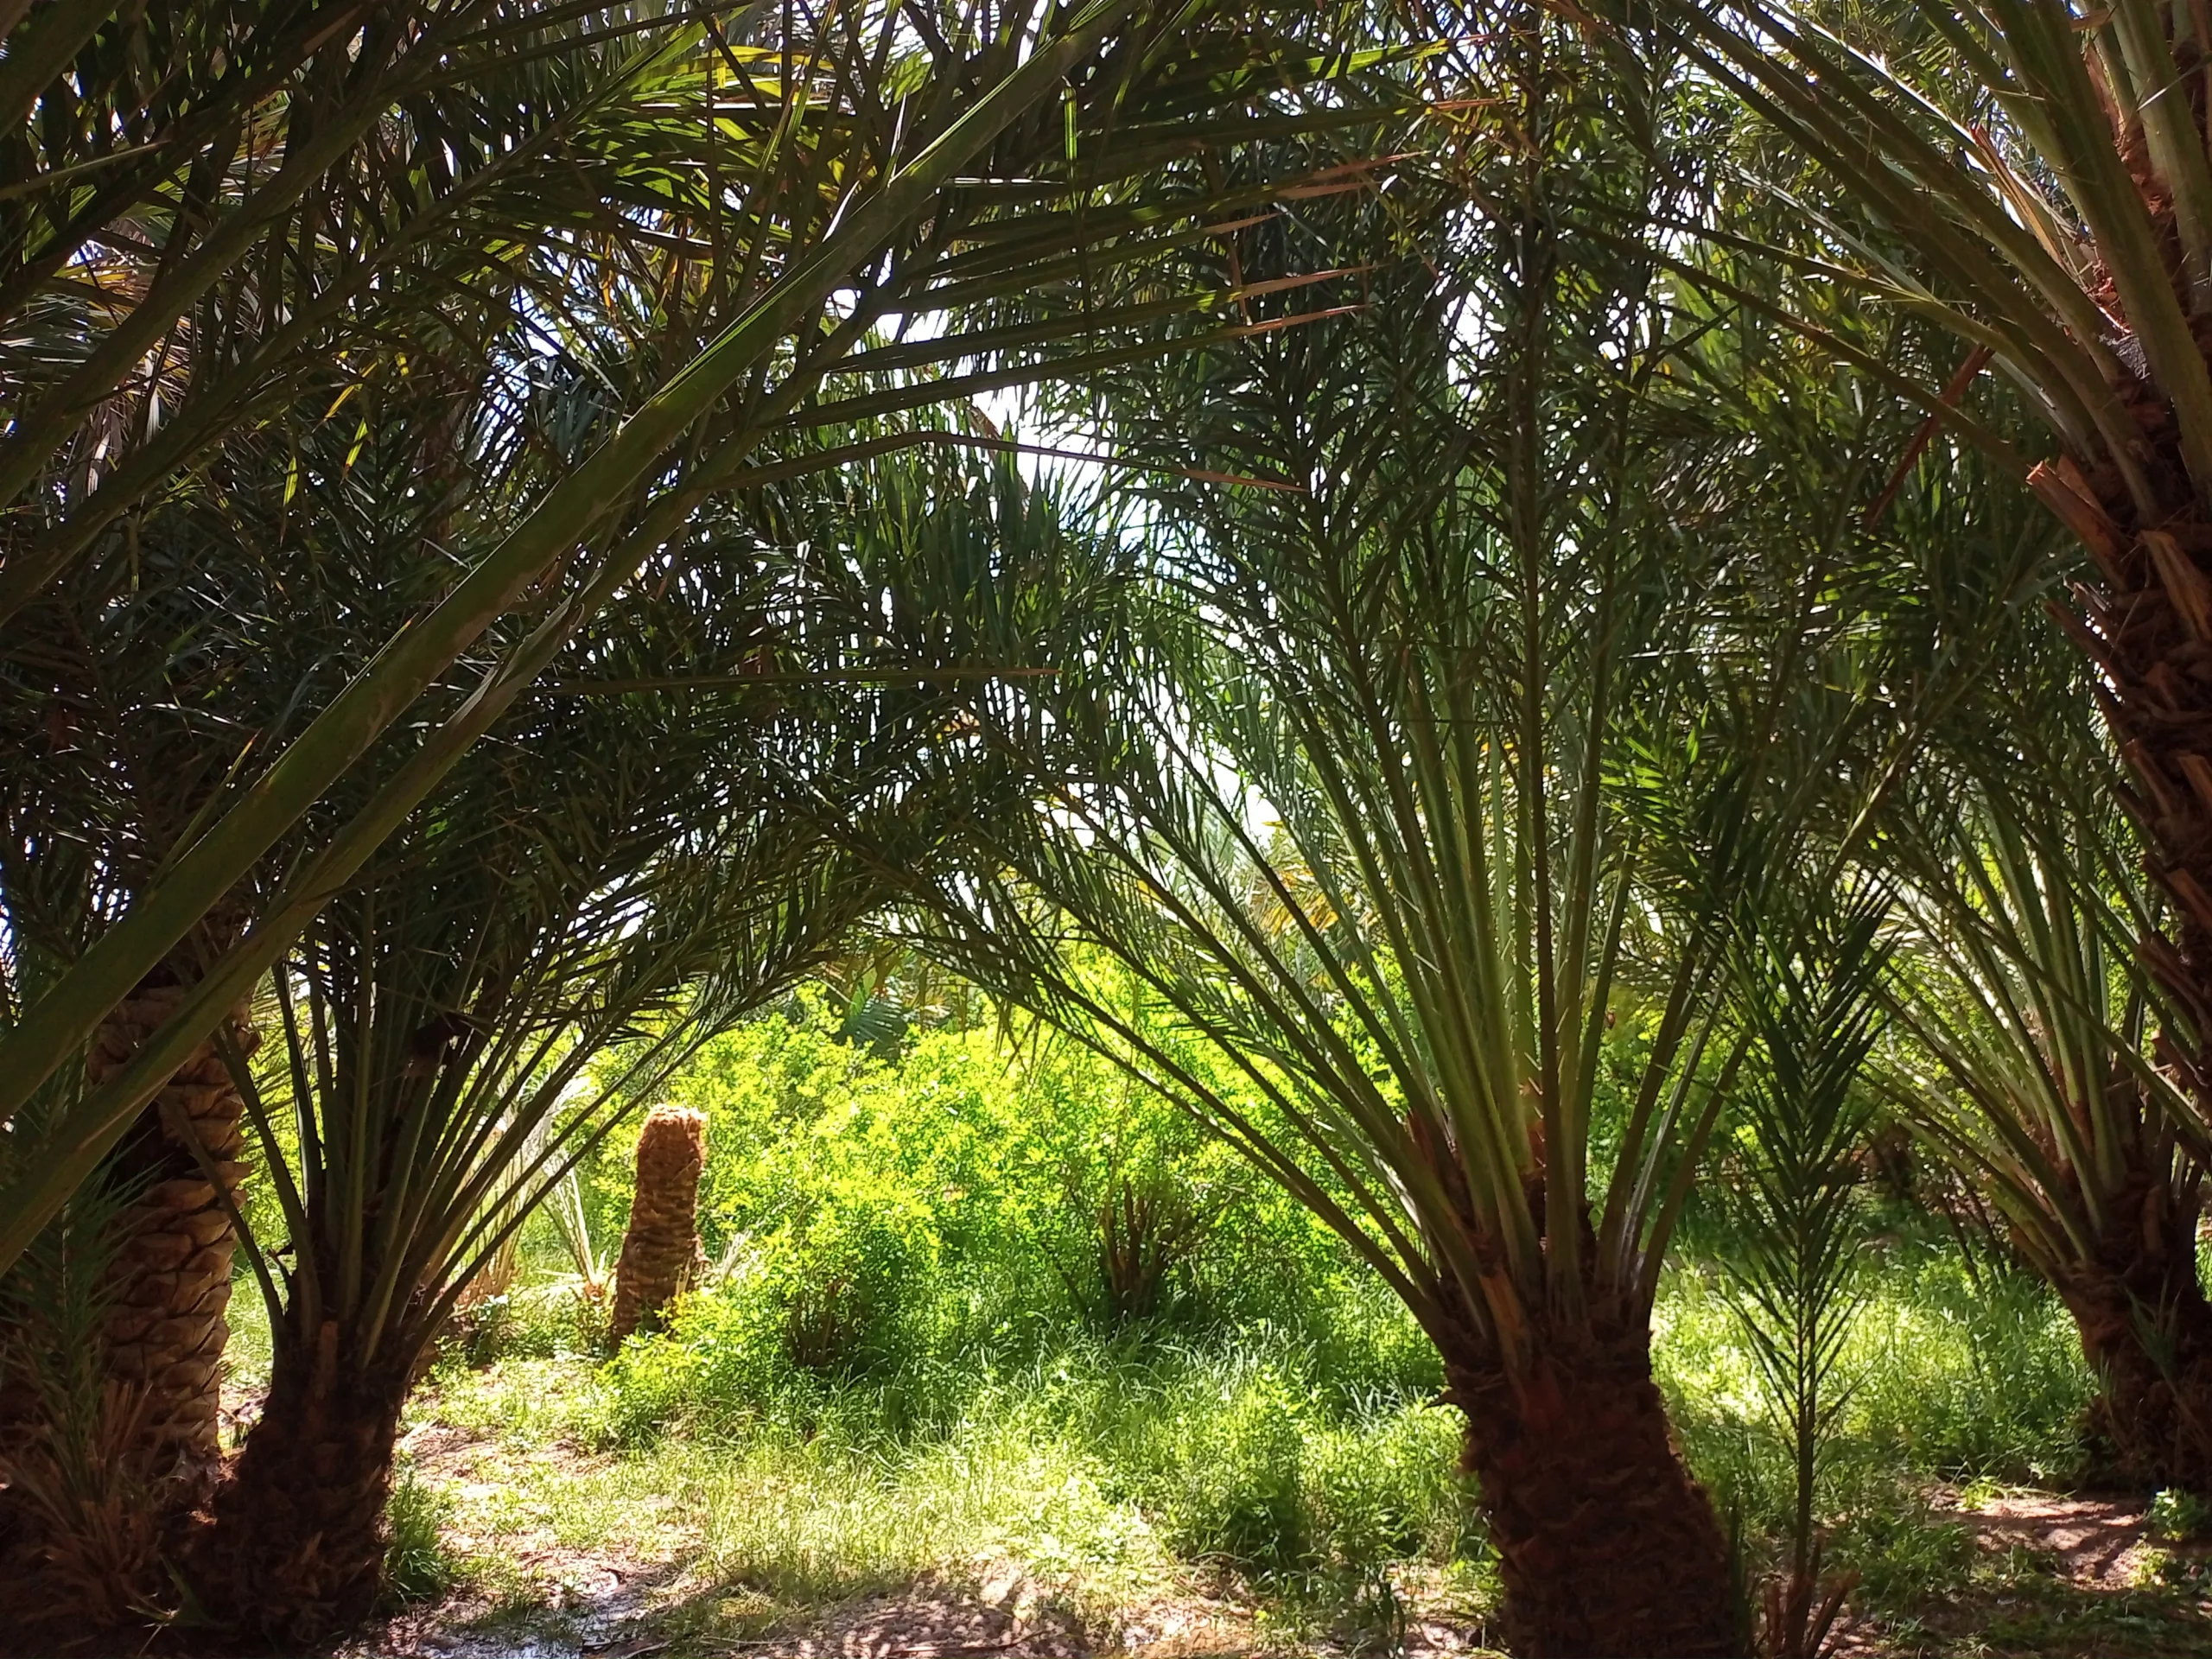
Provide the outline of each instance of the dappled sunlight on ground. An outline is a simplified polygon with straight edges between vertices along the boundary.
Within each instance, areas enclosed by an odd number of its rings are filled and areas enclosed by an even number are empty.
[[[2057,1575],[2079,1590],[2126,1590],[2142,1585],[2152,1572],[2159,1549],[2150,1539],[2146,1505],[2139,1497],[2074,1496],[2016,1491],[1989,1495],[1950,1493],[1937,1497],[1936,1513],[1955,1516],[1983,1548],[1999,1554],[2019,1548],[2050,1559]]]

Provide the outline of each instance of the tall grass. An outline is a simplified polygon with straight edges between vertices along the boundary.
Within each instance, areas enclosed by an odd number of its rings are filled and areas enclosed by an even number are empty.
[[[669,1339],[631,1345],[608,1366],[586,1415],[586,1432],[601,1443],[652,1456],[669,1444],[745,1448],[745,1455],[837,1459],[860,1493],[947,1466],[979,1471],[1065,1466],[1081,1486],[1147,1518],[1147,1526],[1176,1557],[1257,1571],[1345,1571],[1411,1556],[1448,1563],[1475,1537],[1469,1501],[1455,1473],[1458,1427],[1452,1414],[1427,1402],[1435,1384],[1417,1349],[1368,1351],[1357,1377],[1329,1376],[1332,1349],[1263,1329],[1230,1342],[1147,1344],[1085,1338],[1003,1371],[928,1363],[863,1382],[820,1377],[731,1338],[724,1307],[707,1297],[680,1309]],[[988,1484],[988,1510],[1017,1490]],[[912,1512],[911,1494],[893,1507]]]

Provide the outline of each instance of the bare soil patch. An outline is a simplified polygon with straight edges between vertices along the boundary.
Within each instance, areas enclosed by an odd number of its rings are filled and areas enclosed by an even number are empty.
[[[2037,1492],[2009,1492],[1962,1504],[1955,1496],[1938,1510],[1955,1515],[1984,1548],[1999,1553],[2021,1548],[2049,1558],[2064,1580],[2082,1590],[2125,1590],[2139,1583],[2158,1547],[2151,1540],[2146,1504],[2140,1497],[2126,1496],[2069,1496]],[[2202,1546],[2169,1545],[2168,1549],[2201,1556]]]

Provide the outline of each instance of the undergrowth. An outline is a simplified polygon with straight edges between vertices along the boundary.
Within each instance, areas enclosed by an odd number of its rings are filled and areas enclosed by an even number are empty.
[[[1160,1108],[1133,1100],[1064,1053],[1012,1066],[983,1033],[937,1033],[891,1053],[842,1043],[799,1016],[748,1027],[709,1053],[679,1093],[709,1109],[714,1147],[702,1200],[712,1272],[658,1334],[601,1353],[549,1225],[534,1227],[495,1341],[474,1330],[450,1344],[414,1416],[471,1432],[503,1459],[458,1499],[404,1478],[391,1511],[394,1582],[433,1593],[442,1572],[499,1577],[501,1541],[536,1529],[574,1547],[658,1550],[715,1591],[725,1629],[766,1624],[919,1578],[1014,1573],[1104,1639],[1135,1606],[1197,1585],[1224,1592],[1294,1645],[1321,1630],[1381,1651],[1403,1635],[1410,1593],[1478,1623],[1497,1592],[1434,1354],[1413,1322],[1303,1211],[1255,1185]],[[2064,1484],[2083,1462],[2076,1431],[2092,1389],[2065,1315],[2033,1281],[1968,1268],[1945,1241],[1903,1230],[1870,1239],[1818,1488],[1830,1563],[1861,1574],[1857,1606],[1897,1613],[1974,1570],[1974,1544],[1929,1506],[1939,1483]],[[1794,1472],[1714,1255],[1728,1241],[1702,1217],[1660,1288],[1654,1365],[1689,1463],[1742,1530],[1755,1573],[1786,1526]],[[1183,1248],[1140,1298],[1113,1284],[1102,1217],[1173,1216]],[[620,1149],[588,1173],[586,1210],[610,1243],[623,1207]],[[442,1555],[438,1523],[473,1543]]]

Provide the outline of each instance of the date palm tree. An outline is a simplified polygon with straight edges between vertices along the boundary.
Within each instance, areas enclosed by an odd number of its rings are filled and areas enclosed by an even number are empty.
[[[698,38],[697,19],[436,0],[370,10],[349,0],[236,0],[153,8],[46,7],[26,27],[73,49],[63,60],[11,50],[0,75],[10,189],[0,213],[0,317],[7,320],[10,417],[0,440],[0,501],[10,508],[0,620],[13,616],[73,564],[95,553],[104,533],[227,438],[284,409],[301,378],[335,359],[363,359],[431,320],[460,334],[476,331],[576,237],[607,229],[610,203],[681,205],[670,163],[701,160],[697,122],[686,120],[686,40]]]
[[[2124,1472],[2149,1484],[2212,1490],[2212,1308],[2199,1276],[2196,1240],[2211,1146],[2193,1060],[2202,1043],[2138,944],[2158,938],[2165,901],[2136,866],[2139,838],[2112,804],[2106,775],[2117,764],[2090,731],[2045,702],[2040,736],[1996,741],[1925,779],[1883,842],[1915,925],[1891,995],[1910,1039],[1892,1046],[1879,1072],[1888,1093],[1927,1145],[1986,1195],[2024,1262],[2055,1289],[2074,1319],[2100,1389],[2096,1423]]]
[[[270,1389],[188,1568],[203,1607],[235,1633],[288,1646],[321,1638],[366,1611],[382,1562],[379,1523],[401,1406],[455,1299],[523,1219],[690,1047],[844,947],[849,927],[881,901],[889,886],[817,826],[834,817],[845,842],[940,843],[991,812],[998,780],[921,766],[978,668],[854,628],[847,613],[814,604],[806,550],[764,541],[753,513],[722,501],[556,658],[544,690],[517,702],[304,928],[272,976],[281,1049],[261,1065],[233,1044],[225,1051],[283,1223],[283,1249],[240,1225],[269,1309],[274,1344]]]
[[[1917,389],[1963,441],[1993,436],[1968,414],[1963,392],[1984,365],[2018,390],[2057,443],[2059,454],[2029,468],[2026,482],[2086,547],[2093,561],[2061,619],[2096,668],[2113,735],[2128,768],[2120,797],[2147,831],[2152,874],[2168,897],[2176,949],[2150,950],[2167,990],[2200,1031],[2212,1008],[2212,681],[2199,670],[2212,626],[2212,161],[2208,161],[2204,20],[2189,5],[2133,0],[2097,9],[2046,0],[1909,4],[1874,13],[1741,0],[1712,7],[1669,2],[1646,11],[1611,14],[1631,35],[1740,99],[1810,174],[1751,142],[1750,170],[1796,213],[1798,235],[1757,250],[1809,288],[1840,280],[1954,332],[1966,357],[1945,392]]]
[[[1838,407],[1818,383],[1731,380],[1749,349],[1576,216],[1609,191],[1606,226],[1649,217],[1667,184],[1609,145],[1601,71],[1566,34],[1522,35],[1486,104],[1510,139],[1488,156],[1482,209],[1422,220],[1408,191],[1371,217],[1332,220],[1330,264],[1364,269],[1356,316],[1147,371],[1107,402],[1118,452],[1244,475],[1247,486],[1153,493],[1103,553],[1137,596],[1058,677],[978,716],[979,743],[1057,746],[1053,789],[976,861],[920,896],[927,947],[1064,1027],[1181,1105],[1322,1217],[1408,1307],[1437,1347],[1501,1565],[1512,1650],[1536,1655],[1740,1653],[1723,1530],[1675,1447],[1650,1370],[1651,1301],[1707,1138],[1750,1041],[1730,1010],[1728,958],[1774,869],[1860,811],[1835,780],[1891,777],[1920,716],[1853,639],[1862,592],[1848,481],[1885,439],[1820,448]],[[1012,561],[1081,563],[1082,551],[1014,514],[999,524]],[[1779,436],[1764,451],[1711,416],[1732,399]],[[1259,238],[1239,247],[1248,273],[1291,257]]]
[[[1815,1659],[1824,1651],[1855,1574],[1823,1583],[1817,1503],[1823,1465],[1843,1401],[1836,1373],[1864,1299],[1858,1245],[1866,1230],[1859,1196],[1865,1152],[1878,1099],[1860,1076],[1878,1033],[1890,895],[1870,881],[1854,892],[1818,867],[1811,894],[1768,893],[1748,922],[1733,969],[1737,1014],[1753,1042],[1728,1129],[1733,1138],[1721,1203],[1741,1241],[1722,1261],[1771,1412],[1790,1444],[1796,1474],[1786,1568],[1763,1587],[1760,1650],[1773,1659]]]

